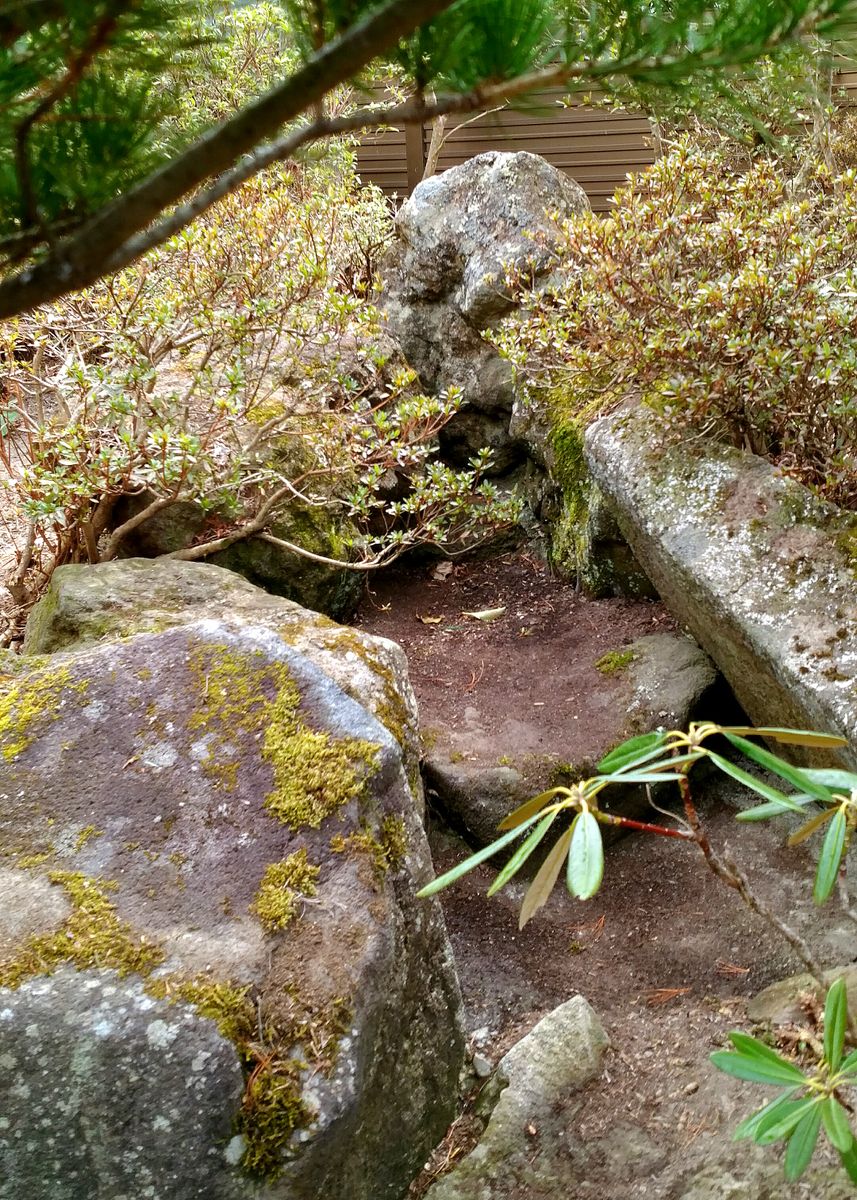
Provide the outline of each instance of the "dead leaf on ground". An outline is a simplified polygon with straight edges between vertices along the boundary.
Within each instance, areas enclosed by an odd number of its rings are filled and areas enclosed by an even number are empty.
[[[435,581],[443,581],[451,575],[454,569],[453,563],[449,561],[443,561],[436,565],[431,574],[431,579]]]
[[[445,619],[441,616],[434,616],[417,614],[417,620],[424,624],[433,625],[438,625]]]
[[[496,620],[503,616],[506,612],[506,606],[493,608],[476,611],[463,611],[461,615],[476,619],[484,622],[488,622]]]
[[[720,959],[718,959],[716,963],[717,974],[726,977],[743,976],[749,973],[750,968],[742,966]]]

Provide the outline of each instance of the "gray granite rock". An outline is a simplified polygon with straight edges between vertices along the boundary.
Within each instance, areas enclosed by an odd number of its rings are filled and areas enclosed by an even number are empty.
[[[544,1017],[498,1064],[495,1084],[502,1090],[478,1145],[458,1166],[429,1189],[426,1200],[504,1200],[526,1194],[573,1195],[574,1165],[556,1138],[564,1112],[577,1091],[600,1074],[602,1058],[609,1041],[596,1014],[584,998],[577,995]],[[546,1185],[563,1190],[544,1193],[540,1189]]]
[[[257,592],[227,572],[186,564],[125,564],[60,573],[30,640],[78,644],[0,679],[0,979],[0,1061],[23,1065],[0,1073],[0,1198],[37,1200],[191,1200],[297,1200],[324,1195],[366,1200],[397,1200],[452,1115],[463,1053],[456,977],[439,907],[414,896],[431,874],[428,848],[399,743],[363,704],[350,697],[296,645],[313,643],[320,664],[336,659],[331,624]],[[373,638],[338,647],[376,679],[378,697],[389,683],[372,657]],[[35,1072],[31,1042],[53,1065],[50,1080]],[[39,1087],[29,1128],[21,1087]]]
[[[550,253],[551,223],[546,214],[556,210],[561,216],[586,210],[589,202],[580,186],[538,156],[525,152],[514,154],[491,151],[422,182],[399,211],[396,222],[397,238],[384,270],[385,290],[382,304],[390,328],[426,389],[435,392],[454,384],[463,389],[466,409],[450,423],[444,436],[460,459],[491,443],[504,470],[522,453],[519,441],[507,433],[515,396],[511,368],[479,335],[513,307],[504,286],[504,264],[527,267],[536,282],[555,268]],[[473,410],[494,418],[487,439],[485,421],[476,419]],[[531,234],[543,234],[547,242],[538,245]]]
[[[639,409],[606,417],[591,425],[586,438],[587,459],[595,480],[609,499],[622,531],[659,594],[717,664],[754,724],[824,730],[843,735],[852,743],[837,754],[842,765],[857,766],[857,590],[854,564],[857,518],[824,503],[762,459],[722,445],[694,441],[692,445],[663,444],[658,418],[647,409]],[[796,761],[818,761],[819,754],[795,749]]]

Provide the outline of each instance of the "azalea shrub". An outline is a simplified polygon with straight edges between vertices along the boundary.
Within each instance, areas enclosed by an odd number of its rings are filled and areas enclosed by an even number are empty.
[[[555,285],[539,294],[520,287],[523,315],[494,335],[534,400],[549,396],[555,420],[600,410],[635,396],[658,411],[665,427],[678,433],[701,432],[764,455],[832,501],[852,508],[857,501],[857,172],[849,169],[837,178],[818,165],[788,178],[768,156],[740,170],[724,151],[697,148],[687,139],[617,193],[615,207],[606,219],[585,213],[561,224]]]

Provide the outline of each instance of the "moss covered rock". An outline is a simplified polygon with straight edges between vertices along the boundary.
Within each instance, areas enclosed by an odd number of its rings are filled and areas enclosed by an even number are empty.
[[[68,648],[0,680],[0,848],[0,1012],[0,1114],[0,1197],[66,1200],[136,1196],[230,1200],[347,1196],[359,1200],[397,1200],[451,1116],[462,1054],[457,983],[439,909],[413,897],[432,872],[419,813],[399,742],[382,723],[291,643],[343,631],[316,617],[263,594],[223,570],[189,564],[119,564],[60,574],[31,639]],[[370,675],[371,648],[358,641],[359,650],[319,648],[322,662],[351,654]],[[214,616],[216,583],[233,581],[222,590],[220,616]],[[106,575],[98,598],[88,583]]]

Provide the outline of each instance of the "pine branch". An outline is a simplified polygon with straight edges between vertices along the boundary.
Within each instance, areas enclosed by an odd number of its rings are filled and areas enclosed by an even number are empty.
[[[303,68],[225,122],[204,134],[183,152],[92,217],[75,234],[56,245],[41,261],[0,284],[0,319],[25,311],[91,284],[105,272],[105,263],[112,261],[125,242],[205,180],[224,171],[273,132],[310,109],[331,90],[358,73],[375,58],[419,26],[451,6],[454,0],[391,0],[384,7],[358,23],[315,55]]]

